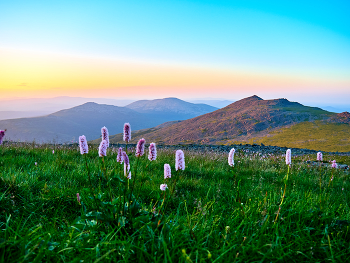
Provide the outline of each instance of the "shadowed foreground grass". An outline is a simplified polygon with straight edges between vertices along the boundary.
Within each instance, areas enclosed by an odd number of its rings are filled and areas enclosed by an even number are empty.
[[[291,169],[286,181],[287,167],[282,155],[277,156],[243,152],[236,153],[234,169],[227,164],[227,153],[185,151],[186,171],[175,171],[174,150],[158,150],[157,160],[150,162],[146,155],[139,158],[136,170],[136,156],[129,150],[132,178],[128,183],[123,174],[123,165],[117,163],[115,149],[109,149],[104,161],[98,157],[97,149],[90,147],[87,160],[94,190],[90,186],[84,156],[80,155],[77,147],[59,147],[51,148],[44,146],[15,146],[3,145],[0,149],[0,262],[329,262],[350,262],[350,249],[349,172],[318,166],[307,166],[305,160],[315,160],[316,156],[293,156]],[[131,217],[124,217],[126,210],[116,204],[129,195],[136,177],[133,203],[128,204]],[[164,192],[158,188],[164,182],[163,167],[168,162],[172,169],[172,179],[167,179],[168,189]],[[341,163],[350,164],[350,156],[324,156],[324,162],[335,159]],[[287,193],[280,207],[285,182]],[[81,203],[77,202],[76,193],[81,195]],[[96,195],[96,200],[92,199],[91,189]]]

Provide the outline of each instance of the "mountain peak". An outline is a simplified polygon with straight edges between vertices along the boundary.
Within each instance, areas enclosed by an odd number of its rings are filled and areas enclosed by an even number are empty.
[[[263,99],[256,95],[252,95],[254,96],[247,97],[242,99],[236,102],[248,102],[259,101],[263,100]]]
[[[167,98],[150,100],[142,100],[134,102],[126,106],[127,108],[132,109],[136,111],[151,114],[159,114],[166,115],[173,114],[178,115],[181,120],[188,118],[191,118],[207,113],[217,110],[217,108],[208,105],[202,104],[196,104],[190,103],[174,97]]]
[[[256,95],[255,95],[245,98],[251,100],[257,100],[255,101],[259,100],[263,100],[263,99]]]
[[[163,98],[163,100],[181,100],[175,97],[169,97],[167,98]]]
[[[260,101],[264,101],[264,100],[256,95],[251,96],[246,98],[244,98],[229,105],[226,107],[239,107],[237,108],[243,107],[250,106],[248,105],[254,104]]]

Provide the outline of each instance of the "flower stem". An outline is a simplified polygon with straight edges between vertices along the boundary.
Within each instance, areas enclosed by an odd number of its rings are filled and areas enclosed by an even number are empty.
[[[132,197],[133,191],[135,186],[137,171],[139,159],[141,157],[138,157],[136,163],[134,171],[134,178],[133,183],[129,197],[129,202]]]
[[[283,203],[285,196],[286,189],[288,178],[289,173],[290,169],[290,165],[288,165],[288,169],[285,181],[285,185],[283,193],[281,202],[279,206],[279,210],[278,211],[275,219],[274,224],[276,223],[281,209],[281,207]]]
[[[98,209],[98,204],[95,196],[92,189],[93,189],[91,178],[90,174],[90,170],[88,164],[86,154],[84,154],[86,167],[87,167],[89,181],[90,183],[90,187],[91,195],[92,193],[96,206],[97,211]]]
[[[112,196],[110,183],[109,176],[107,172],[105,163],[104,158],[103,156],[102,158],[103,166],[106,179],[107,179],[107,183],[109,187],[109,193],[111,201],[111,202],[113,201]]]

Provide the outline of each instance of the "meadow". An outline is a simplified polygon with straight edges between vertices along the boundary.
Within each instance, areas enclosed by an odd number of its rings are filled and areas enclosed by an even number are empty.
[[[127,152],[130,159],[131,179],[124,177],[124,166],[116,161],[118,148],[110,146],[105,157],[99,157],[97,147],[90,145],[88,154],[81,155],[78,145],[69,146],[4,143],[0,149],[0,262],[310,262],[350,262],[350,190],[349,170],[330,168],[330,161],[334,159],[339,163],[350,164],[350,155],[337,156],[323,155],[323,163],[328,166],[314,165],[305,162],[317,160],[315,155],[292,155],[292,166],[286,165],[284,154],[265,154],[242,150],[236,151],[232,168],[228,163],[228,152],[184,150],[186,170],[175,170],[175,149],[158,149],[156,161],[147,160],[148,150],[143,156],[135,157],[135,149],[129,147]],[[164,164],[171,164],[171,178],[164,179]],[[164,192],[160,188],[160,184],[168,184]]]
[[[288,128],[283,128],[273,132],[269,136],[251,139],[248,141],[251,143],[263,143],[267,145],[271,145],[291,147],[304,148],[315,150],[320,150],[334,152],[338,151],[341,152],[350,152],[350,140],[349,136],[350,132],[350,128],[349,124],[343,123],[327,123],[320,121],[315,121],[313,122],[304,122],[296,124]]]

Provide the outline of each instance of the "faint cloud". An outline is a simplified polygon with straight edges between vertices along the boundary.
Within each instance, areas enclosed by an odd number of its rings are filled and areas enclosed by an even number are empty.
[[[16,86],[28,86],[28,83],[22,83],[18,85]]]

